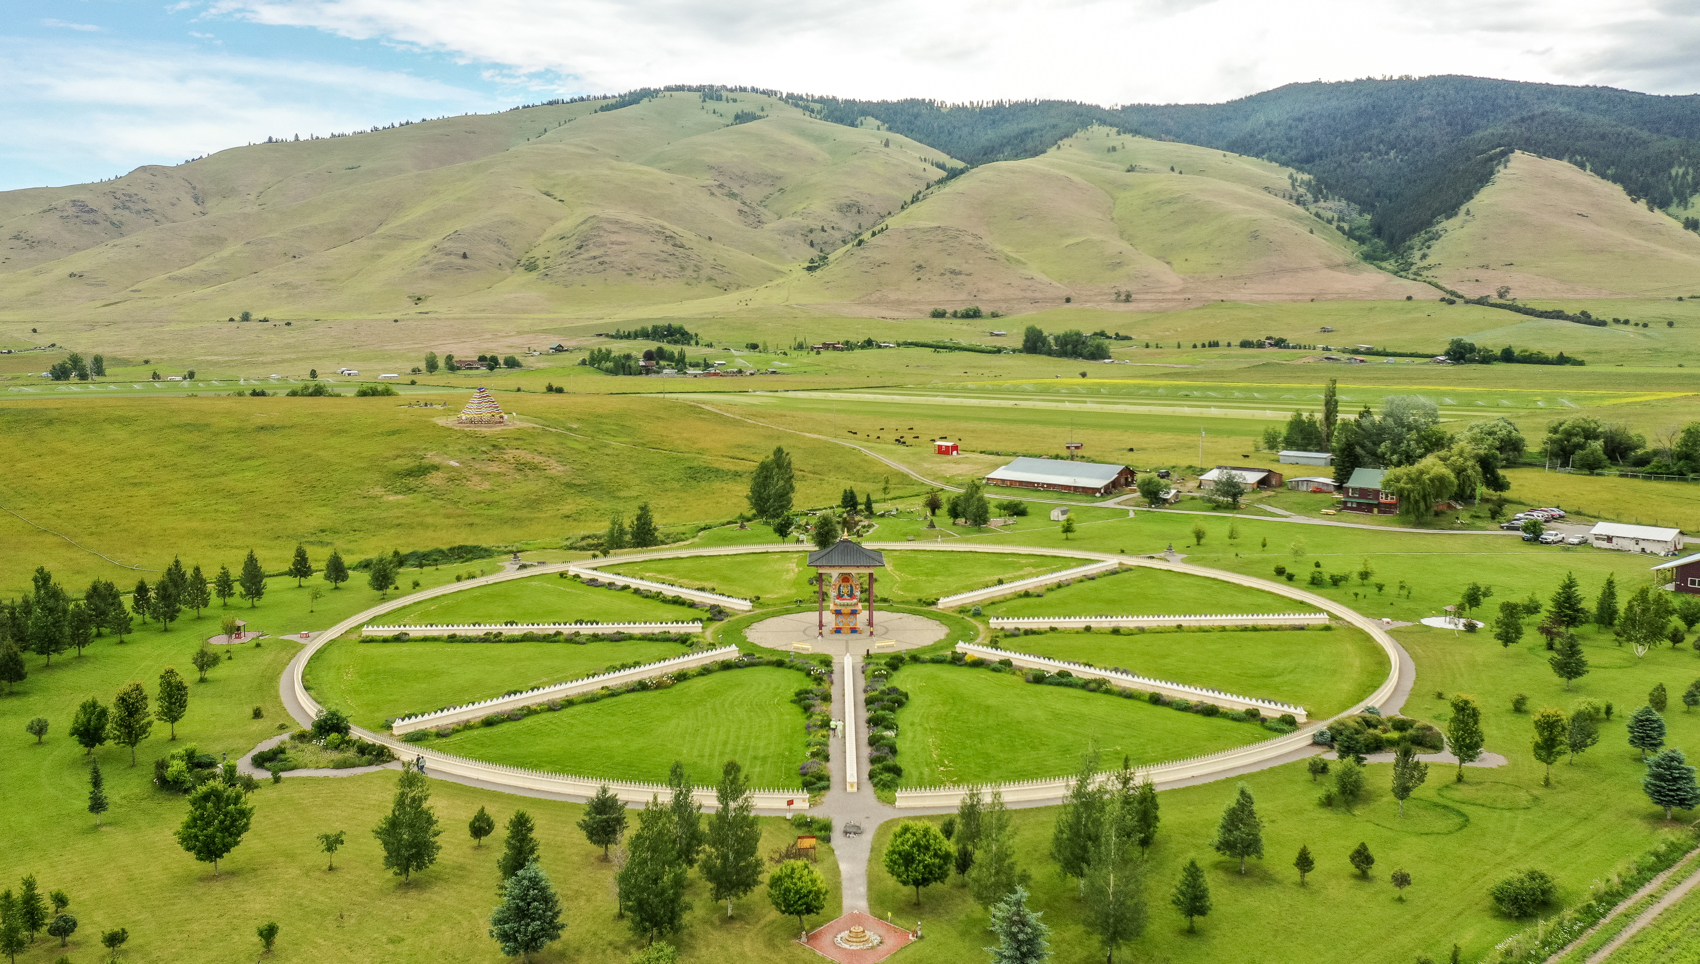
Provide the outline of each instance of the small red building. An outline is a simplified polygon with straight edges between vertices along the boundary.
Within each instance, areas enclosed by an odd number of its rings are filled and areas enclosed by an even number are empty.
[[[958,443],[949,441],[944,439],[939,439],[935,441],[935,454],[954,456],[960,454]]]

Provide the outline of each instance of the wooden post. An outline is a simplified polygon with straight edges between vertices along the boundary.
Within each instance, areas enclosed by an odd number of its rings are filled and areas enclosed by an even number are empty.
[[[870,570],[868,577],[868,625],[871,635],[874,629],[874,609],[875,587],[875,574]]]
[[[823,570],[817,568],[817,638],[824,638],[824,583],[825,575]]]

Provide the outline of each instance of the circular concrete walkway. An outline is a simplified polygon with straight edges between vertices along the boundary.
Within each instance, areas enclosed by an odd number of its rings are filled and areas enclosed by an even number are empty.
[[[777,616],[758,622],[744,631],[749,642],[768,648],[830,654],[836,656],[850,654],[865,656],[875,651],[886,652],[916,649],[943,639],[948,631],[944,624],[924,616],[898,612],[878,612],[874,614],[875,626],[870,630],[865,625],[863,634],[819,634],[817,613],[796,613]]]

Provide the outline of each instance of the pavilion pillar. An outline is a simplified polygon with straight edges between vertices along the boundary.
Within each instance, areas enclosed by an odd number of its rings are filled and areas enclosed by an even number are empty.
[[[868,626],[871,634],[874,628],[875,577],[876,576],[871,570],[868,575]]]
[[[816,581],[817,585],[817,638],[824,638],[824,585],[825,575],[822,570],[817,569]]]

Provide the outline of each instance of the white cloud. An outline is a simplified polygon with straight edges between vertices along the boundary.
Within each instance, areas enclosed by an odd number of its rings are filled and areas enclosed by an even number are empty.
[[[41,25],[50,28],[58,28],[86,32],[97,32],[102,29],[96,25],[80,24],[48,18],[40,21]]]
[[[1436,0],[1419,6],[1399,0],[1116,0],[938,0],[929,4],[875,0],[852,5],[822,0],[582,0],[554,5],[514,0],[213,0],[204,15],[237,17],[258,23],[313,28],[356,39],[376,40],[448,53],[467,62],[496,65],[540,88],[602,92],[675,82],[729,83],[865,97],[936,97],[951,100],[1062,97],[1105,103],[1223,100],[1296,81],[1404,74],[1462,73],[1544,82],[1608,84],[1666,93],[1700,90],[1700,68],[1686,61],[1700,39],[1693,0],[1543,0]]]

